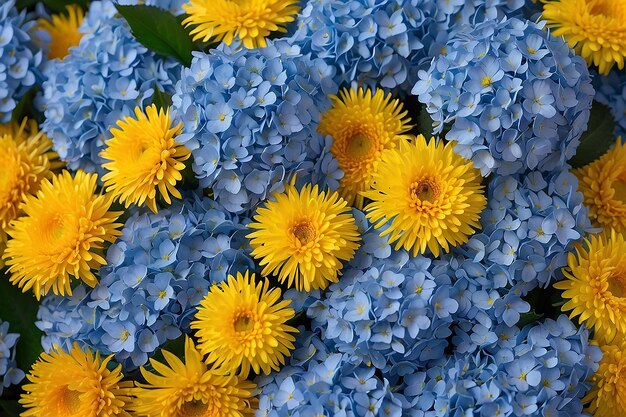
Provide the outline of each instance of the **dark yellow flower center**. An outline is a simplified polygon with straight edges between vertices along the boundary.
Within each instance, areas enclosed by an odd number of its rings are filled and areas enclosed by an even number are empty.
[[[616,182],[613,184],[614,192],[615,190],[614,198],[621,201],[622,202],[626,203],[626,169],[618,178]]]
[[[254,324],[253,319],[249,313],[245,312],[244,313],[240,313],[235,317],[233,326],[236,332],[247,332],[251,330]]]
[[[616,271],[610,276],[609,281],[609,290],[613,296],[623,298],[626,294],[626,271]]]
[[[179,415],[187,417],[201,417],[206,415],[209,405],[208,403],[205,403],[200,400],[195,399],[184,403],[181,407]]]
[[[358,159],[368,156],[373,147],[373,142],[368,135],[360,132],[354,135],[348,139],[348,143],[346,148],[346,152],[350,157]]]
[[[302,244],[306,244],[313,240],[316,235],[316,231],[312,224],[308,220],[303,222],[297,223],[293,228],[292,226],[291,232]]]
[[[69,389],[67,386],[63,388],[62,395],[62,400],[63,406],[68,414],[69,415],[79,415],[77,414],[80,410],[81,404],[80,396],[81,392]]]
[[[591,3],[589,11],[591,15],[597,16],[601,16],[612,17],[616,19],[622,20],[626,20],[626,5],[623,1],[609,0],[599,0]]]
[[[441,193],[441,185],[433,178],[425,177],[411,183],[409,192],[414,204],[420,204],[423,202],[431,202],[431,203],[439,197]]]

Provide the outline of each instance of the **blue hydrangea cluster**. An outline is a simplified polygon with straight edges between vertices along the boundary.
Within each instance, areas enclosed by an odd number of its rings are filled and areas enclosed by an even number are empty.
[[[15,0],[5,0],[0,5],[0,123],[6,123],[10,121],[12,112],[16,107],[19,101],[29,89],[42,82],[42,76],[40,71],[43,55],[32,39],[30,33],[36,22],[27,18],[26,11],[18,12],[15,6]]]
[[[302,47],[303,52],[322,59],[337,69],[337,78],[340,82],[389,88],[410,87],[417,81],[417,69],[432,57],[438,55],[452,30],[465,24],[499,18],[519,11],[524,4],[524,0],[497,0],[493,1],[477,0],[468,1],[460,0],[447,1],[421,0],[395,0],[374,2],[367,0],[323,0],[308,2],[296,19],[297,28],[288,41]]]
[[[147,49],[134,38],[125,20],[115,14],[115,7],[110,0],[92,2],[81,29],[84,34],[79,45],[71,50],[70,54],[62,61],[56,60],[50,61],[43,71],[47,79],[43,84],[43,93],[38,102],[46,118],[41,128],[53,141],[54,149],[70,168],[102,173],[100,152],[106,140],[111,137],[109,130],[120,119],[131,114],[136,106],[145,106],[151,103],[156,89],[171,95],[174,91],[174,85],[179,78],[182,65],[170,59],[163,59]],[[174,3],[170,0],[159,0],[158,4],[165,7]]]
[[[299,180],[306,180],[336,189],[340,175],[336,161],[329,152],[331,142],[314,131],[321,113],[331,106],[327,94],[338,92],[332,69],[321,60],[311,60],[300,52],[299,48],[282,41],[270,42],[266,48],[254,50],[222,45],[208,54],[196,53],[190,68],[183,70],[181,81],[177,84],[173,107],[184,124],[184,132],[177,139],[192,150],[194,160],[193,167],[202,187],[210,187],[217,201],[229,211],[239,213],[249,210],[296,175]]]
[[[126,221],[122,236],[107,251],[107,266],[100,269],[100,283],[92,290],[80,285],[71,297],[47,296],[41,304],[37,325],[44,331],[43,346],[47,351],[55,343],[67,348],[74,340],[94,348],[104,354],[112,354],[128,369],[143,365],[154,351],[168,340],[177,338],[183,331],[187,332],[196,307],[207,292],[210,284],[224,280],[228,275],[249,270],[254,271],[255,266],[248,254],[247,229],[238,217],[231,215],[211,199],[189,196],[186,200],[156,214],[149,212],[137,212]]]
[[[446,338],[451,335],[450,327],[460,304],[452,297],[451,277],[444,272],[436,276],[431,273],[431,260],[423,257],[411,258],[405,251],[393,253],[386,259],[374,259],[373,264],[365,269],[348,268],[339,282],[331,286],[321,300],[313,303],[308,309],[308,315],[311,319],[313,328],[321,330],[321,337],[335,345],[337,351],[347,354],[349,362],[354,365],[367,364],[379,369],[386,375],[395,368],[413,367],[418,363],[424,363],[442,356],[447,345]],[[364,245],[375,245],[378,255],[382,249],[376,231],[364,235]],[[384,252],[390,249],[383,240]]]
[[[586,130],[594,92],[586,63],[560,39],[554,38],[543,28],[543,24],[513,18],[500,20],[490,20],[463,31],[458,31],[447,44],[445,53],[434,59],[428,70],[419,72],[419,80],[411,90],[425,106],[434,121],[435,134],[449,127],[446,138],[457,142],[456,151],[472,160],[485,176],[491,172],[506,175],[532,170],[551,171],[561,167],[574,155],[582,134]]]
[[[0,378],[2,378],[0,385],[0,395],[2,395],[4,388],[8,388],[9,386],[19,384],[23,379],[25,375],[23,371],[18,368],[15,358],[16,352],[16,345],[20,335],[15,333],[9,333],[9,323],[4,321],[0,320]]]
[[[609,74],[605,76],[593,73],[593,84],[596,91],[595,100],[609,107],[612,115],[616,124],[615,131],[615,137],[620,136],[626,140],[626,73],[614,69]]]
[[[257,380],[262,390],[259,409],[261,414],[269,417],[356,416],[411,416],[415,417],[434,416],[441,417],[471,415],[484,417],[501,416],[562,416],[581,415],[583,410],[581,399],[590,387],[586,380],[597,368],[601,355],[599,347],[588,344],[588,332],[584,327],[579,329],[565,316],[560,316],[557,321],[548,319],[541,323],[526,326],[522,329],[500,325],[494,327],[490,342],[474,355],[453,354],[439,356],[427,366],[417,363],[392,368],[382,376],[373,365],[351,362],[351,355],[339,351],[332,341],[313,333],[304,332],[298,339],[297,345],[288,365],[281,372]]]

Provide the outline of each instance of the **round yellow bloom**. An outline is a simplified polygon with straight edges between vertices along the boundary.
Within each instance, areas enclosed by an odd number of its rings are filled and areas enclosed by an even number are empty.
[[[244,274],[238,273],[236,277],[229,276],[227,281],[213,285],[200,304],[194,320],[191,325],[200,341],[199,348],[207,357],[206,362],[226,372],[237,373],[244,379],[248,376],[251,368],[257,373],[269,374],[273,370],[278,371],[294,347],[292,343],[295,339],[291,334],[298,331],[285,323],[296,315],[293,309],[289,308],[290,300],[280,300],[281,292],[279,288],[270,288],[267,279],[262,283],[255,282],[255,275]]]
[[[266,38],[273,32],[286,32],[286,25],[294,21],[299,9],[299,0],[191,0],[182,7],[189,16],[182,23],[187,26],[195,26],[191,31],[194,40],[225,42],[228,46],[236,39],[240,39],[245,47],[249,49],[267,46]]]
[[[620,417],[626,415],[626,341],[621,339],[609,344],[600,344],[600,346],[603,356],[599,364],[599,368],[591,378],[591,381],[594,385],[583,399],[583,403],[591,403],[587,412],[596,417]]]
[[[397,147],[398,141],[410,139],[406,132],[411,129],[410,121],[400,102],[391,98],[391,94],[385,95],[381,89],[372,95],[372,91],[360,89],[343,90],[338,96],[332,96],[333,107],[323,115],[318,128],[320,133],[331,136],[333,140],[331,151],[344,175],[340,181],[339,194],[350,204],[362,210],[364,197],[359,193],[370,189],[373,173],[377,170],[383,151]]]
[[[121,364],[109,371],[108,366],[112,356],[101,359],[99,353],[93,354],[90,350],[84,351],[75,342],[69,354],[56,347],[50,354],[42,353],[39,360],[35,363],[27,377],[30,383],[26,384],[20,402],[26,409],[21,415],[25,417],[131,417],[124,409],[130,399],[129,394],[133,382],[122,382]]]
[[[20,208],[26,197],[37,192],[41,181],[52,176],[51,169],[55,168],[60,164],[56,161],[57,156],[52,150],[52,143],[50,139],[38,130],[36,121],[24,119],[21,124],[14,124],[0,125],[0,258],[4,250],[6,243],[6,236],[5,231],[8,227],[10,222],[17,217],[20,212]],[[3,265],[0,259],[0,267]]]
[[[23,208],[25,215],[13,221],[7,232],[11,238],[3,256],[7,264],[11,282],[17,285],[25,291],[32,288],[38,299],[52,289],[55,294],[72,294],[71,277],[81,280],[89,286],[95,286],[97,279],[91,270],[107,263],[102,255],[104,242],[112,242],[122,233],[117,229],[122,225],[115,222],[121,213],[108,211],[112,201],[111,196],[95,194],[97,176],[78,171],[73,178],[68,171],[64,171],[50,181],[46,179],[41,184],[41,188],[35,196],[27,196]]]
[[[580,316],[580,320],[586,323],[587,327],[595,329],[596,338],[603,338],[609,341],[613,339],[617,334],[626,335],[626,255],[626,242],[624,236],[613,231],[609,233],[593,236],[585,241],[583,247],[576,248],[576,253],[570,252],[568,256],[568,266],[562,270],[567,279],[553,284],[557,288],[563,290],[563,298],[568,300],[562,307],[563,312],[571,310],[570,317]]]
[[[183,198],[175,186],[182,178],[181,172],[185,167],[184,163],[190,156],[190,150],[176,142],[175,137],[182,132],[182,122],[173,127],[168,111],[158,110],[154,104],[146,108],[145,114],[139,107],[135,107],[135,118],[128,116],[117,122],[118,128],[111,128],[112,138],[106,142],[106,147],[100,154],[107,162],[102,165],[108,172],[102,177],[107,192],[117,198],[128,207],[133,203],[140,205],[146,204],[153,212],[157,212],[156,201],[157,189],[168,204],[171,204],[170,194],[177,198]]]
[[[254,409],[258,408],[258,401],[253,395],[256,385],[233,374],[229,375],[217,369],[210,369],[202,360],[202,356],[188,337],[185,343],[185,363],[174,355],[166,351],[162,351],[168,365],[150,359],[150,363],[157,373],[151,373],[142,367],[141,372],[148,384],[137,384],[137,388],[133,389],[134,398],[129,408],[138,417],[254,417]]]
[[[275,200],[268,201],[265,207],[259,209],[248,227],[255,230],[247,236],[253,249],[252,255],[260,261],[263,276],[277,275],[281,283],[287,281],[288,288],[295,287],[299,290],[325,289],[331,282],[337,282],[343,262],[351,260],[359,246],[360,235],[354,218],[346,202],[336,192],[330,193],[320,192],[317,186],[308,184],[299,192],[294,186],[289,186],[286,192],[274,195]]]
[[[420,135],[411,143],[401,141],[399,148],[385,152],[378,170],[373,176],[373,190],[363,193],[373,201],[366,207],[367,217],[374,223],[376,229],[389,225],[380,235],[387,236],[390,244],[396,242],[395,249],[404,248],[415,256],[430,249],[434,256],[439,256],[441,248],[446,253],[451,247],[467,242],[469,238],[480,225],[479,221],[480,215],[486,204],[479,170],[474,168],[471,161],[465,159],[454,152],[452,142],[445,145],[440,141],[436,145],[434,137],[427,143],[424,136]]]
[[[626,1],[622,0],[544,0],[542,18],[547,21],[548,26],[553,28],[552,32],[553,36],[563,36],[569,45],[591,65],[596,65],[600,74],[608,74],[611,68],[616,64],[620,70],[624,68],[624,58],[626,54]]]
[[[84,13],[81,7],[74,4],[66,6],[67,14],[56,14],[51,17],[51,20],[45,19],[39,19],[38,24],[39,28],[46,31],[50,36],[50,42],[48,46],[49,50],[49,59],[64,59],[69,53],[69,48],[79,45],[81,39],[83,35],[78,30],[84,18]]]
[[[583,193],[585,206],[589,208],[589,216],[595,226],[611,229],[615,229],[619,233],[626,234],[626,148],[619,137],[614,148],[597,160],[586,166],[573,171],[579,180],[579,191]]]

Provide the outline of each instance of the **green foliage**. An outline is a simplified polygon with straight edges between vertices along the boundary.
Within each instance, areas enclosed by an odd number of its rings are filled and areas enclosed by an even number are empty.
[[[34,8],[37,3],[41,1],[44,5],[48,7],[53,13],[59,13],[65,11],[66,7],[71,4],[76,4],[80,6],[86,10],[91,0],[16,0],[16,7],[21,10],[22,9],[29,9]]]
[[[143,5],[135,6],[125,6],[117,4],[116,7],[118,11],[127,21],[131,29],[133,34],[139,42],[149,49],[158,54],[176,59],[186,66],[190,66],[192,59],[192,52],[194,49],[194,44],[188,30],[184,28],[176,17],[169,12],[156,7]]]
[[[2,302],[0,302],[0,319],[10,322],[10,332],[20,334],[20,338],[17,344],[17,349],[16,358],[18,367],[27,373],[42,351],[41,342],[42,332],[36,327],[35,322],[39,304],[31,292],[24,293],[18,288],[10,283],[7,276],[0,271],[0,293],[2,297]]]
[[[587,131],[582,135],[581,142],[574,157],[570,160],[570,164],[575,168],[584,166],[594,161],[606,153],[615,142],[614,132],[615,126],[615,122],[612,116],[609,108],[604,105],[594,101],[589,122]]]
[[[157,109],[161,109],[166,110],[172,105],[172,98],[171,94],[166,93],[156,88],[153,96],[152,103],[156,105]]]

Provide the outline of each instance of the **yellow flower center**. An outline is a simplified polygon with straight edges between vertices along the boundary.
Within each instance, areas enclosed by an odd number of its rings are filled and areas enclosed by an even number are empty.
[[[481,83],[483,87],[487,87],[491,85],[492,83],[492,79],[490,77],[486,76],[482,79]]]
[[[614,270],[608,279],[608,289],[612,295],[616,297],[623,298],[626,296],[626,271],[620,270]]]
[[[234,321],[233,327],[236,333],[248,332],[254,328],[254,321],[251,312],[244,312],[236,315]]]
[[[179,415],[186,417],[202,417],[208,415],[207,412],[209,408],[208,402],[203,402],[200,400],[195,399],[184,403],[183,404],[180,409]]]
[[[622,173],[617,179],[617,181],[613,184],[614,192],[615,190],[614,198],[621,201],[621,202],[626,203],[626,168]]]
[[[296,225],[292,227],[291,231],[295,238],[299,240],[302,245],[305,245],[315,239],[316,235],[316,229],[314,226],[309,220],[305,220],[296,224]]]
[[[350,156],[356,159],[360,159],[369,156],[375,147],[376,139],[372,139],[367,135],[363,133],[358,132],[347,141],[346,153]]]
[[[67,386],[62,389],[62,404],[67,416],[77,415],[81,407],[80,392],[71,389]]]
[[[601,16],[610,17],[621,20],[626,20],[626,3],[622,0],[597,0],[588,2],[589,4],[589,11],[591,15],[596,16]]]
[[[432,204],[423,204],[426,203],[433,203],[441,194],[441,186],[436,178],[432,177],[423,177],[410,184],[409,192],[412,200],[410,206],[418,210],[428,207],[432,207]]]

